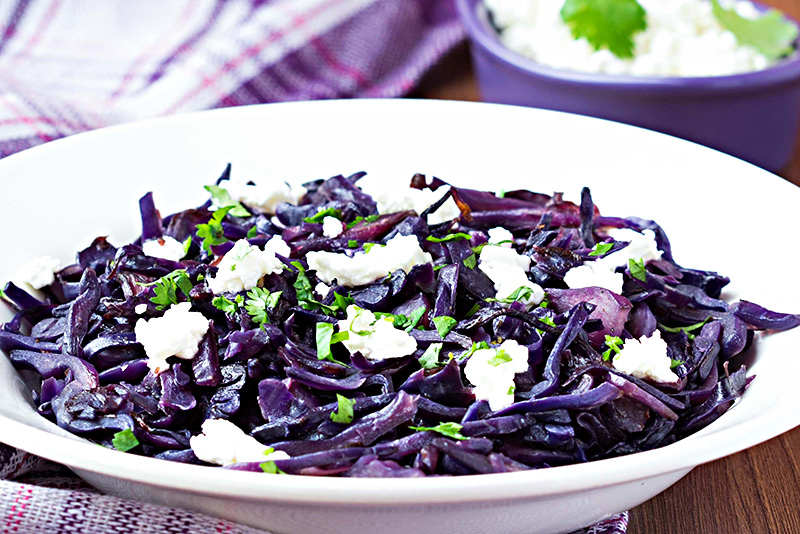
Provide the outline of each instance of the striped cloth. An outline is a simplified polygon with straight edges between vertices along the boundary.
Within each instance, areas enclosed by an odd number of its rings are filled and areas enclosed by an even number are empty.
[[[70,134],[132,120],[205,109],[276,101],[360,97],[392,97],[407,94],[432,65],[464,38],[450,0],[103,0],[87,1],[53,0],[11,0],[0,3],[0,157]],[[0,444],[0,534],[58,534],[65,532],[101,534],[124,531],[128,534],[159,532],[224,532],[232,534],[267,534],[259,530],[183,510],[165,508],[101,495],[62,467]],[[627,513],[585,530],[585,534],[620,534],[626,531]]]
[[[55,0],[10,0],[0,3],[0,157],[77,132],[123,122],[204,109],[278,101],[359,97],[393,97],[408,93],[431,66],[464,37],[450,0],[105,0],[83,1]]]

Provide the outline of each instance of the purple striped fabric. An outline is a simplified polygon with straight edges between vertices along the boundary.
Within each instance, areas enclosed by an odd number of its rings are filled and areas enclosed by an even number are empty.
[[[431,66],[464,38],[450,0],[135,0],[104,0],[100,2],[70,2],[66,0],[11,0],[0,3],[0,157],[67,135],[122,122],[203,109],[278,101],[360,97],[396,97],[408,93]],[[66,532],[97,534],[124,531],[130,534],[156,532],[224,532],[232,534],[266,534],[262,531],[191,512],[102,496],[64,468],[0,444],[0,533],[56,534]],[[627,513],[582,531],[588,534],[620,534],[626,531]]]

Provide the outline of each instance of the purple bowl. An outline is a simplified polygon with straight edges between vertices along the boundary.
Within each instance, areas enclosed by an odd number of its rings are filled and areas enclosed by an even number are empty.
[[[489,23],[481,0],[456,0],[458,11],[470,37],[472,58],[483,101],[557,110],[603,118],[648,128],[693,141],[733,155],[772,171],[780,169],[788,163],[793,152],[800,121],[800,56],[796,54],[765,70],[737,75],[709,77],[644,77],[603,75],[556,69],[538,63],[514,52],[504,46]]]

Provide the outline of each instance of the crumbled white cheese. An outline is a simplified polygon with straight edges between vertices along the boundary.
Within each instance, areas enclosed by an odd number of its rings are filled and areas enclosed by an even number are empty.
[[[134,308],[134,310],[135,314],[140,315],[145,314],[148,308],[147,304],[143,303],[140,304],[137,304]]]
[[[586,262],[581,266],[570,269],[564,276],[564,280],[568,287],[574,289],[588,287],[602,287],[618,294],[622,294],[623,280],[623,274],[615,272],[617,268],[627,266],[630,259],[641,259],[645,262],[660,259],[662,254],[657,245],[654,231],[646,229],[641,233],[631,229],[622,228],[609,230],[608,234],[617,241],[629,241],[628,245],[618,251],[596,260]]]
[[[530,268],[531,257],[518,254],[513,248],[494,245],[485,245],[479,254],[478,268],[492,280],[496,291],[496,299],[501,300],[506,299],[521,287],[529,288],[531,293],[518,300],[530,307],[538,304],[544,299],[544,292],[542,288],[529,280],[527,274]]]
[[[276,181],[260,185],[250,185],[240,182],[228,181],[222,182],[220,186],[228,191],[231,199],[243,203],[248,207],[265,214],[274,214],[278,204],[286,202],[296,205],[307,192],[303,186],[293,186],[285,182]]]
[[[180,261],[185,255],[185,248],[183,244],[172,237],[168,236],[164,236],[160,238],[147,241],[142,244],[142,249],[145,255],[175,261]]]
[[[264,250],[249,244],[247,240],[240,240],[236,242],[231,250],[227,252],[218,265],[218,270],[215,277],[208,279],[208,285],[214,294],[219,294],[227,292],[238,292],[251,289],[256,286],[262,277],[269,274],[280,273],[283,269],[283,263],[277,258],[276,253],[288,258],[290,249],[280,236],[275,235],[266,244]]]
[[[376,175],[368,175],[358,181],[358,186],[376,201],[379,213],[393,213],[406,210],[413,210],[420,214],[429,207],[444,196],[449,189],[443,186],[435,191],[428,189],[420,189],[398,186],[396,181],[381,178]],[[436,224],[446,222],[461,216],[460,210],[452,198],[448,198],[436,211],[428,215],[428,224]]]
[[[329,284],[336,279],[340,285],[349,286],[355,286],[364,285],[384,277],[400,268],[407,273],[416,265],[432,262],[431,255],[422,250],[416,237],[412,235],[408,236],[397,235],[388,241],[385,246],[374,246],[367,252],[356,252],[351,258],[344,253],[335,253],[323,251],[313,251],[308,253],[306,257],[310,269],[315,270],[319,279]]]
[[[13,281],[23,287],[28,286],[36,290],[41,289],[51,284],[55,281],[55,273],[60,270],[61,263],[58,259],[47,256],[41,256],[33,258],[18,268],[14,276]]]
[[[331,288],[327,285],[322,282],[319,282],[315,287],[315,292],[321,296],[324,299],[327,295]]]
[[[359,352],[366,358],[373,360],[381,360],[393,358],[398,358],[412,354],[417,348],[417,341],[405,331],[395,328],[392,319],[387,317],[377,318],[372,312],[350,304],[346,311],[347,315],[346,319],[338,321],[339,332],[349,332],[349,339],[342,342],[351,353]]]
[[[209,327],[209,321],[202,313],[190,311],[192,303],[182,302],[172,306],[159,318],[137,320],[134,330],[136,341],[142,345],[148,358],[147,366],[156,374],[167,369],[168,365],[166,359],[171,356],[176,356],[182,359],[191,359],[195,356],[199,344]]]
[[[514,402],[514,378],[517,373],[525,372],[529,368],[528,355],[528,349],[513,340],[505,340],[498,348],[481,349],[474,352],[469,358],[464,368],[465,376],[473,386],[473,392],[478,400],[487,400],[491,409],[495,411],[506,407]]]
[[[344,230],[344,226],[342,222],[336,218],[331,216],[324,217],[322,222],[323,230],[323,236],[330,238],[335,238],[342,234]]]
[[[654,76],[708,76],[727,75],[764,69],[773,63],[753,46],[739,44],[734,35],[723,27],[713,14],[711,3],[705,0],[639,0],[646,11],[647,29],[634,35],[634,58],[622,60],[606,49],[595,50],[585,38],[575,39],[559,14],[563,3],[552,0],[485,0],[495,23],[501,30],[500,40],[510,49],[543,64],[556,68],[615,75]],[[742,17],[757,18],[758,12],[750,1],[720,2],[734,6]]]
[[[659,382],[676,382],[680,379],[671,369],[671,360],[668,355],[668,344],[662,340],[660,332],[656,330],[651,337],[643,337],[639,339],[629,339],[624,341],[621,352],[615,356],[612,363],[615,368],[623,372],[638,378],[651,380]]]
[[[198,459],[210,463],[225,466],[241,463],[249,463],[281,460],[291,458],[285,451],[274,451],[267,454],[268,448],[251,436],[247,435],[233,423],[224,419],[206,419],[202,425],[202,434],[190,438],[190,446]]]
[[[571,269],[564,275],[564,281],[568,287],[573,289],[589,287],[597,287],[604,288],[618,294],[622,294],[624,279],[623,274],[615,272],[614,268],[598,261],[589,261],[580,266]]]
[[[514,238],[512,233],[507,229],[499,227],[488,230],[488,242],[491,244],[504,246],[508,248],[512,247]]]

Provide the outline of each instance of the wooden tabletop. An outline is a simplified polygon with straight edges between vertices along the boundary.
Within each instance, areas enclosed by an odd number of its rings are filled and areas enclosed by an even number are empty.
[[[761,445],[737,454],[697,468],[671,488],[631,511],[629,534],[800,534],[800,427]],[[469,64],[468,50],[465,46],[455,51],[431,72],[412,96],[424,98],[477,101],[481,98]],[[800,186],[800,138],[790,165],[778,174]],[[800,18],[800,0],[762,0],[762,2],[779,8],[795,18]]]

